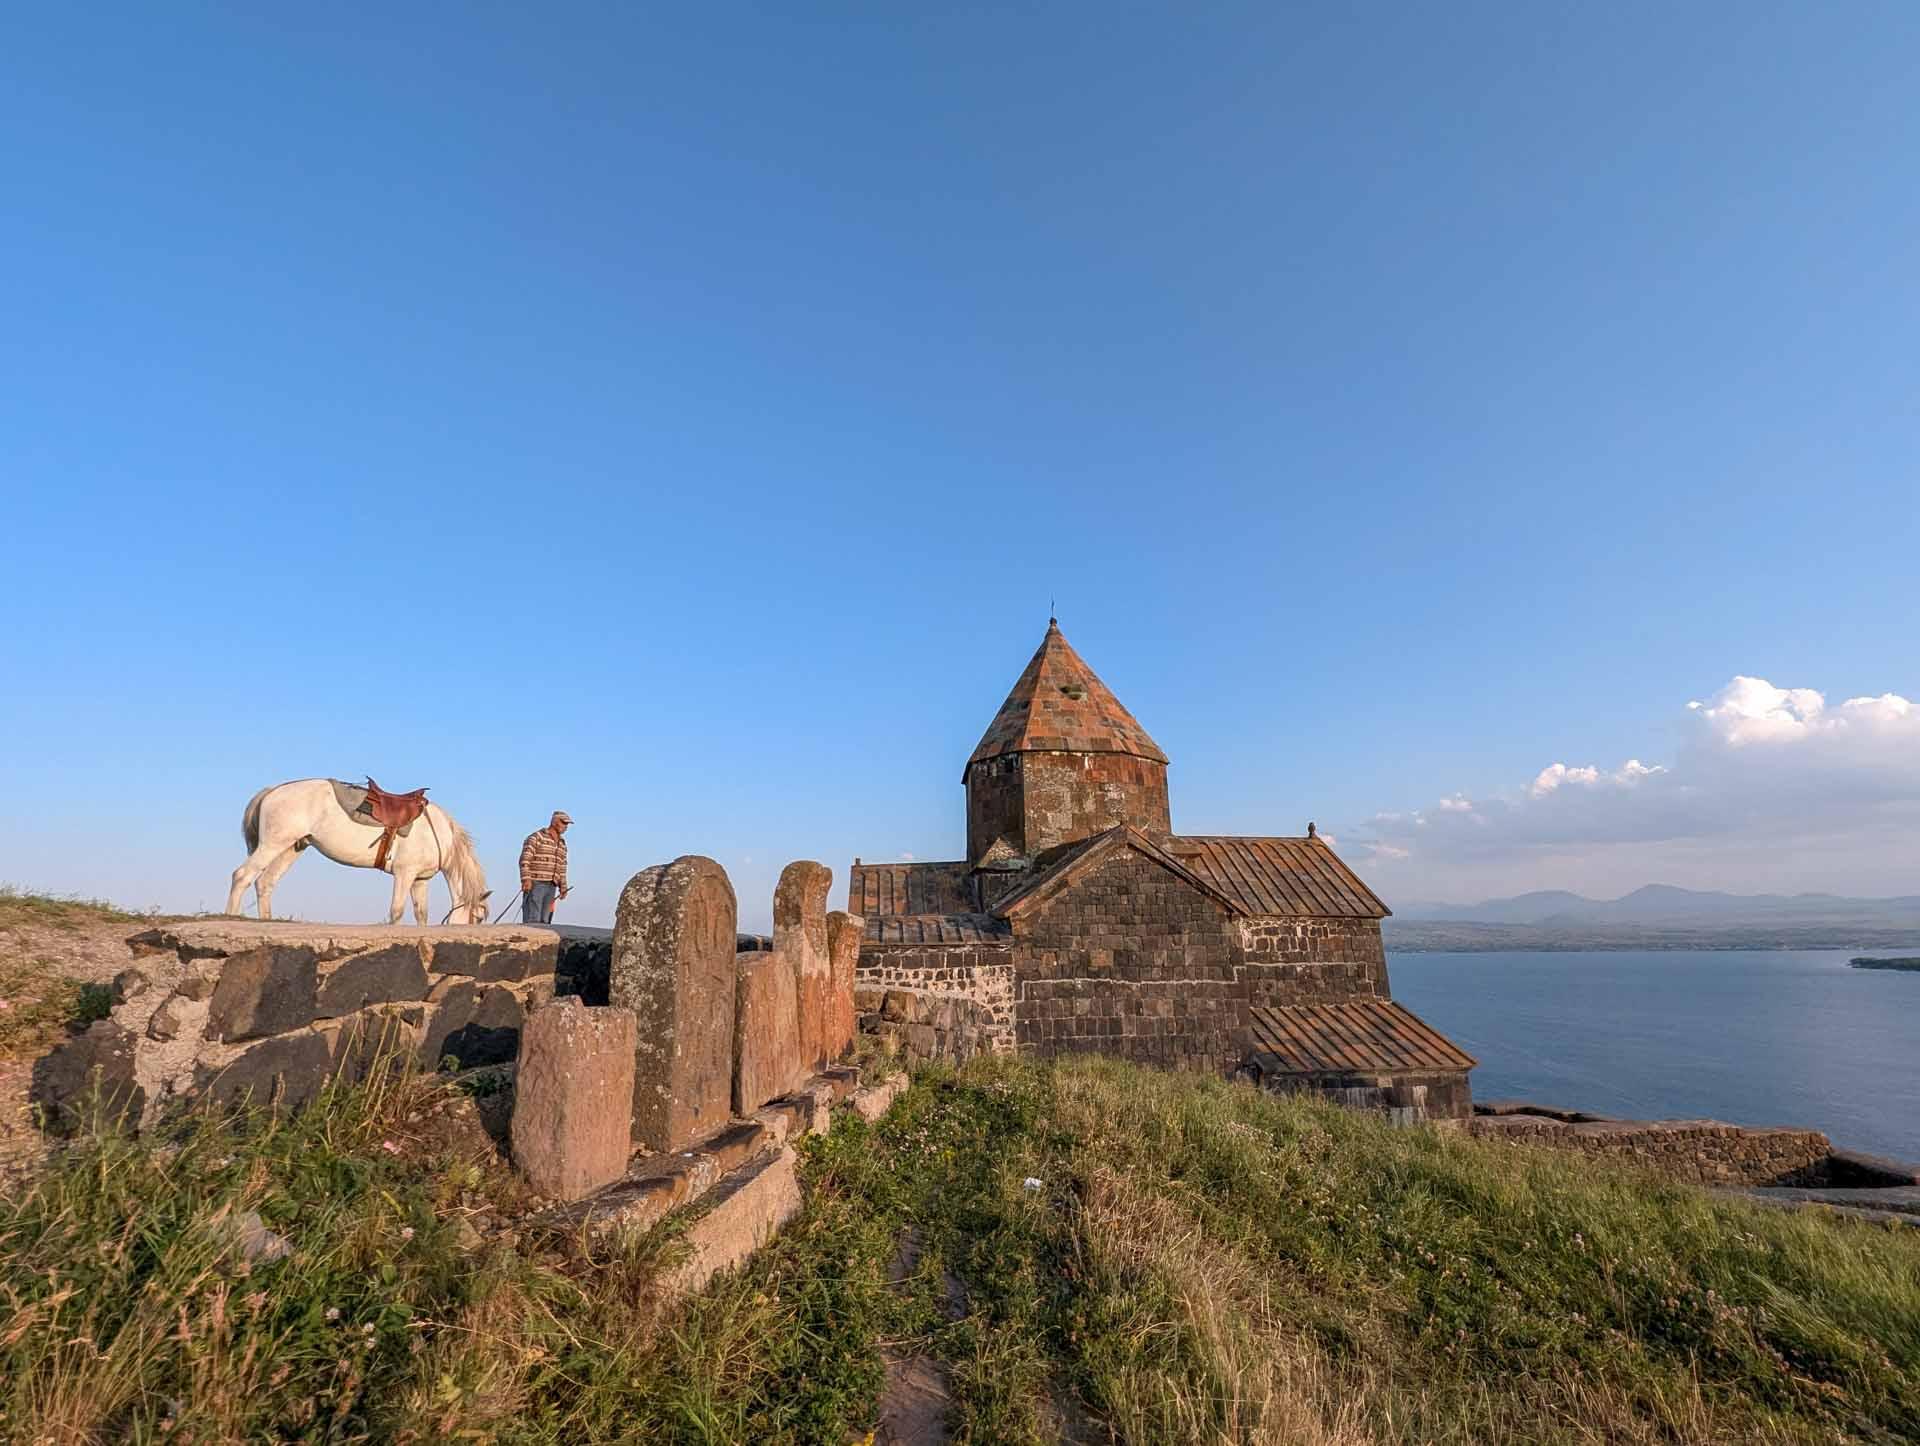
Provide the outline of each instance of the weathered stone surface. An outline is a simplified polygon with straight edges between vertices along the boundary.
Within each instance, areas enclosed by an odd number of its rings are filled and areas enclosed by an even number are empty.
[[[531,1013],[521,1034],[511,1132],[513,1158],[536,1191],[559,1200],[577,1200],[622,1177],[631,1151],[629,1112],[633,1096],[636,1032],[633,1012],[615,1007],[589,1008],[574,997],[554,1000]]]
[[[795,1090],[809,1074],[802,1052],[799,1030],[798,1001],[793,966],[782,953],[743,953],[735,956],[737,985],[734,1012],[734,1073],[731,1104],[735,1114],[746,1116],[765,1103]]]
[[[828,1062],[842,1059],[852,1046],[856,1030],[855,979],[865,927],[864,918],[834,910],[826,918],[829,962],[826,1050]]]
[[[908,1085],[907,1077],[902,1073],[856,1091],[848,1101],[850,1107],[866,1121],[873,1122],[882,1117],[891,1107],[894,1101]]]
[[[232,1042],[277,1034],[311,1023],[314,1018],[318,951],[305,945],[263,945],[228,957],[210,1004],[207,1032],[210,1039]]]
[[[199,961],[185,965],[176,988],[177,993],[190,1001],[206,1002],[216,990],[220,974],[220,967],[216,962]]]
[[[297,1108],[318,1093],[329,1076],[333,1057],[326,1036],[310,1028],[260,1041],[223,1066],[200,1065],[197,1070],[196,1092],[221,1104],[248,1103],[257,1107]]]
[[[340,1017],[376,1003],[424,999],[428,989],[428,976],[422,960],[423,947],[415,942],[348,956],[338,961],[318,964],[314,1014],[318,1018]]]
[[[376,1007],[345,1019],[323,1023],[317,1028],[328,1048],[330,1075],[349,1085],[366,1079],[383,1056],[391,1056],[394,1064],[414,1054],[419,1046],[426,1017],[425,1006],[417,1004],[395,1004]]]
[[[428,966],[434,974],[464,975],[483,982],[516,982],[535,974],[554,972],[561,942],[542,929],[536,939],[518,939],[505,943],[470,940],[433,941]]]
[[[83,1034],[68,1041],[35,1064],[30,1091],[31,1102],[40,1107],[50,1128],[68,1130],[91,1118],[95,1108],[106,1121],[138,1121],[146,1106],[147,1094],[135,1075],[136,1036],[110,1020],[95,1020]]]
[[[112,1003],[116,1005],[125,1003],[153,986],[154,980],[151,971],[137,966],[131,966],[115,976],[112,982],[110,992]]]
[[[808,1073],[824,1067],[831,1058],[828,1051],[831,969],[825,906],[832,882],[832,871],[816,861],[791,862],[782,872],[774,897],[774,954],[788,962],[794,975],[799,1025],[798,1039],[801,1059]]]
[[[160,1041],[170,1041],[178,1038],[187,1022],[187,1000],[176,994],[161,1003],[150,1019],[147,1032],[150,1038]]]
[[[609,993],[612,1004],[634,1011],[637,1033],[632,1139],[653,1150],[676,1150],[727,1125],[732,1099],[737,903],[724,869],[707,857],[685,856],[637,873],[623,891],[616,913]]]
[[[689,1226],[684,1238],[693,1251],[689,1259],[662,1277],[663,1294],[672,1299],[701,1288],[717,1273],[738,1264],[767,1243],[802,1207],[795,1150],[787,1146],[754,1169],[738,1171],[713,1192],[710,1207]]]
[[[268,1264],[284,1259],[292,1253],[291,1244],[283,1237],[268,1229],[258,1211],[248,1211],[235,1215],[225,1215],[219,1231],[229,1249],[240,1258],[253,1263]]]
[[[432,994],[433,1010],[420,1048],[419,1061],[428,1069],[438,1069],[446,1057],[452,1057],[460,1069],[511,1061],[517,1052],[524,1011],[521,1001],[508,986],[461,979],[437,985]]]

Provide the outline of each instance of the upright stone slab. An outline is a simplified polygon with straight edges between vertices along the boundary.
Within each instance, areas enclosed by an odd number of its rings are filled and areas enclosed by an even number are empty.
[[[831,869],[815,861],[796,861],[785,867],[776,888],[774,903],[774,952],[792,968],[798,1006],[800,1057],[807,1074],[825,1068],[829,1061],[830,965],[825,905],[832,881]]]
[[[575,997],[562,997],[531,1013],[521,1033],[511,1131],[512,1157],[536,1191],[559,1200],[578,1200],[625,1174],[631,1148],[628,1107],[633,1095],[636,1031],[632,1010],[614,1007],[589,1008]]]
[[[802,1056],[794,970],[789,960],[778,952],[742,952],[735,959],[737,987],[734,1021],[734,1069],[733,1112],[746,1117],[765,1103],[795,1091],[811,1073]]]
[[[856,1030],[856,1011],[854,997],[856,969],[866,924],[862,917],[836,910],[826,916],[829,964],[829,994],[826,1043],[830,1062],[840,1060],[852,1046]]]
[[[617,907],[609,988],[611,1005],[633,1010],[637,1027],[631,1139],[657,1152],[681,1148],[720,1129],[730,1120],[734,1041],[736,897],[724,870],[709,857],[685,856],[637,873],[623,891]]]

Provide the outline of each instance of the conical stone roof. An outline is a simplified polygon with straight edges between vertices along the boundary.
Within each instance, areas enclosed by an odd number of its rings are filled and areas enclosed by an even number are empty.
[[[1028,751],[1113,752],[1129,754],[1163,764],[1168,762],[1165,754],[1061,634],[1056,621],[1050,620],[1047,633],[966,764],[1009,753]]]

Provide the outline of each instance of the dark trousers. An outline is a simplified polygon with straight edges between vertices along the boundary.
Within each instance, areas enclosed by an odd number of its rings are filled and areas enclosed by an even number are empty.
[[[522,906],[522,923],[543,925],[550,923],[558,891],[557,885],[549,881],[536,881],[524,892]]]

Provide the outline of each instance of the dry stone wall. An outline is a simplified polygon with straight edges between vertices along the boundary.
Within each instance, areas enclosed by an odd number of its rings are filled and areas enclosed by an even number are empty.
[[[1465,1126],[1474,1136],[1574,1150],[1593,1156],[1618,1159],[1701,1184],[1736,1186],[1823,1184],[1832,1144],[1824,1134],[1806,1129],[1745,1127],[1712,1120],[1632,1121],[1586,1119],[1575,1121],[1531,1112],[1475,1116]]]
[[[431,1070],[450,1057],[460,1068],[513,1060],[526,1012],[554,995],[558,937],[549,930],[523,927],[393,928],[218,919],[180,923],[130,937],[130,965],[116,980],[112,1013],[38,1064],[33,1095],[56,1120],[70,1115],[96,1079],[108,1110],[139,1125],[150,1122],[169,1101],[199,1098],[297,1107],[335,1076],[361,1077],[383,1046],[403,1050]]]
[[[961,1064],[979,1054],[994,1052],[995,1028],[992,1014],[985,1006],[959,996],[914,989],[869,989],[856,990],[854,1002],[858,1011],[860,1032],[875,1038],[884,1053],[910,1066],[925,1063]]]

